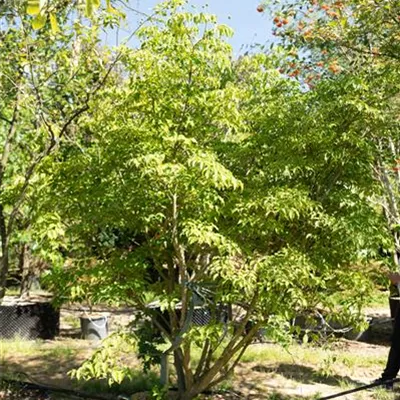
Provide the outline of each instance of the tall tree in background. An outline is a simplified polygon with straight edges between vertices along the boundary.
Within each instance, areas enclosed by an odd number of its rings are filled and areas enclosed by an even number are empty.
[[[395,263],[399,264],[400,246],[399,225],[400,177],[399,169],[400,151],[399,100],[400,44],[399,38],[400,28],[399,16],[400,4],[398,0],[377,1],[332,1],[268,2],[275,25],[275,34],[280,37],[288,52],[288,57],[281,71],[291,77],[295,77],[312,88],[322,80],[328,80],[329,84],[322,84],[332,97],[333,109],[340,110],[342,119],[351,118],[346,122],[357,130],[361,141],[374,149],[369,173],[379,182],[381,195],[373,198],[382,206],[393,241],[392,247]],[[340,106],[335,107],[337,103],[345,105],[346,109]]]
[[[26,16],[23,2],[17,2],[1,7],[0,54],[0,133],[1,147],[0,170],[0,227],[1,249],[0,274],[0,299],[4,297],[6,281],[10,262],[10,252],[18,227],[25,231],[30,224],[35,201],[41,200],[36,191],[45,185],[46,176],[39,171],[50,155],[58,149],[62,141],[73,142],[76,135],[76,122],[89,108],[89,101],[102,84],[107,74],[107,57],[98,53],[98,35],[95,27],[89,29],[79,22],[70,23],[68,14],[61,12],[57,15],[63,29],[55,33],[50,30],[44,29],[33,33],[29,17]],[[20,232],[20,239],[24,235]]]

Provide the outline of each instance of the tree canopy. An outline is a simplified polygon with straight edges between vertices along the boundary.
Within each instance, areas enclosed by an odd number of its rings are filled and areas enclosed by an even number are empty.
[[[268,10],[273,12],[276,34],[282,38],[282,42],[287,51],[287,57],[281,71],[291,77],[297,77],[312,89],[321,79],[329,81],[327,87],[331,94],[334,87],[346,93],[347,108],[356,108],[358,115],[354,115],[353,122],[358,121],[360,140],[374,150],[369,174],[380,184],[380,192],[375,199],[383,209],[393,238],[395,259],[399,261],[399,240],[398,235],[399,217],[398,210],[399,196],[398,192],[399,182],[398,164],[399,156],[399,79],[398,34],[400,26],[398,18],[400,3],[395,0],[380,2],[346,0],[348,1],[282,2],[270,1]]]
[[[366,24],[372,23],[372,2],[268,2],[283,45],[274,53],[253,52],[235,60],[227,40],[233,31],[208,13],[188,12],[184,1],[170,0],[157,7],[154,16],[137,30],[138,47],[107,48],[98,40],[100,19],[91,24],[69,18],[73,6],[81,7],[83,2],[29,2],[26,14],[20,12],[26,3],[17,3],[10,16],[8,3],[1,11],[7,27],[2,32],[0,67],[0,132],[2,157],[0,167],[0,234],[3,251],[0,266],[0,298],[4,297],[7,274],[21,248],[51,265],[45,281],[60,303],[69,301],[133,306],[140,314],[137,329],[124,331],[120,338],[141,356],[145,369],[166,355],[173,355],[180,399],[190,399],[227,378],[261,328],[272,338],[285,343],[297,328],[292,323],[297,316],[318,313],[330,321],[358,322],[372,283],[361,267],[381,249],[393,249],[400,223],[397,212],[398,170],[392,168],[398,145],[398,64],[385,38],[395,39],[395,26],[390,21],[390,7],[379,15],[389,26],[367,32]],[[106,378],[111,382],[120,382],[130,370],[114,360],[107,349],[100,349],[74,375],[83,378]],[[193,324],[194,314],[200,310],[207,318],[207,324]],[[86,12],[89,17],[100,1],[86,1]],[[376,49],[371,52],[365,34]],[[110,1],[103,5],[112,13]],[[195,363],[193,352],[201,354]]]
[[[139,339],[145,361],[156,360],[164,353],[173,353],[181,398],[191,398],[225,378],[232,370],[260,328],[265,326],[272,337],[281,337],[290,331],[290,321],[297,315],[319,307],[351,320],[357,317],[370,285],[354,264],[384,239],[381,217],[367,199],[374,191],[374,182],[369,173],[372,148],[358,138],[358,126],[353,126],[353,116],[357,111],[347,110],[345,122],[341,116],[347,106],[346,94],[334,89],[344,98],[336,105],[331,104],[327,86],[321,85],[320,90],[305,92],[298,82],[288,80],[279,73],[277,57],[260,54],[247,56],[235,61],[224,38],[232,33],[229,28],[218,24],[214,16],[188,13],[181,6],[182,2],[167,2],[153,21],[137,32],[141,43],[138,49],[125,48],[119,63],[119,85],[107,86],[92,106],[92,110],[81,129],[85,134],[85,142],[68,150],[68,154],[54,166],[53,190],[57,197],[52,199],[74,241],[67,244],[67,254],[74,254],[67,267],[54,272],[55,291],[66,299],[116,303],[127,302],[151,317],[161,337],[143,334]],[[209,326],[197,327],[190,322],[196,307],[209,309],[212,322]],[[199,346],[202,355],[199,365],[193,365],[190,353]],[[221,306],[234,310],[234,317],[221,321]],[[78,376],[91,376],[89,366],[78,371]]]

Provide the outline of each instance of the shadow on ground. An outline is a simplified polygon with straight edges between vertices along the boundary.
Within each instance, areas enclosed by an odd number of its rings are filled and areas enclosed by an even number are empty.
[[[29,382],[40,385],[82,391],[89,394],[102,394],[109,395],[114,397],[120,394],[130,394],[145,391],[149,391],[159,382],[159,377],[157,373],[153,371],[145,374],[139,367],[132,371],[132,379],[124,381],[119,385],[109,386],[105,380],[76,381],[70,377],[69,371],[79,367],[93,349],[89,348],[82,348],[73,350],[66,348],[56,348],[43,351],[39,354],[23,356],[23,362],[20,357],[10,358],[0,360],[0,377],[6,378],[18,381]]]
[[[60,385],[64,387],[72,387],[72,381],[67,372],[77,367],[81,364],[82,360],[76,358],[74,354],[67,354],[63,355],[55,353],[45,353],[38,356],[25,356],[23,361],[18,358],[14,359],[1,360],[0,363],[1,375],[12,379],[47,385]]]
[[[81,339],[82,335],[80,328],[66,327],[64,327],[60,329],[60,337],[66,338],[77,339]]]
[[[363,341],[373,344],[386,346],[390,346],[391,341],[392,329],[392,323],[391,319],[386,316],[374,316],[370,322],[370,326],[368,330],[368,335],[366,340]]]
[[[365,383],[346,377],[335,375],[325,376],[314,369],[306,366],[286,363],[282,363],[275,366],[267,366],[257,365],[252,368],[252,370],[269,374],[272,373],[278,374],[287,379],[293,380],[305,384],[309,384],[320,383],[332,386],[337,386],[340,384],[357,385],[357,386],[366,384]]]

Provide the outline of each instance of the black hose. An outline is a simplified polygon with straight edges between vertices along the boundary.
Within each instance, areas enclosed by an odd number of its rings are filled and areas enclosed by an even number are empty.
[[[384,385],[391,384],[398,382],[400,382],[400,378],[394,378],[396,379],[392,379],[380,382],[376,382],[366,385],[361,386],[357,388],[345,391],[331,395],[325,397],[321,397],[317,400],[328,400],[339,397],[343,396],[357,392]]]
[[[0,382],[3,382],[12,386],[18,386],[24,389],[29,390],[35,390],[48,392],[61,393],[75,397],[84,399],[103,400],[110,400],[110,397],[107,397],[99,395],[91,394],[75,390],[69,389],[53,386],[49,386],[30,382],[22,381],[0,377]],[[112,399],[116,399],[115,397]]]
[[[0,377],[0,381],[13,386],[18,386],[22,387],[27,390],[36,390],[48,392],[61,393],[69,395],[75,397],[83,399],[100,400],[116,400],[119,398],[124,397],[122,396],[116,397],[104,396],[86,393],[81,391],[53,386],[49,386],[41,384],[24,381],[19,381],[17,380]],[[365,390],[376,387],[395,383],[400,382],[400,377],[380,382],[376,382],[358,387],[359,388],[352,389],[327,396],[318,398],[318,400],[328,400]],[[176,390],[176,388],[169,388],[169,390]]]

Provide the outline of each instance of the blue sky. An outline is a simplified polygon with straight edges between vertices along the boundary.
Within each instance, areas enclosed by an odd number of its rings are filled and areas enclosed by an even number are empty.
[[[267,15],[262,13],[258,13],[256,9],[260,1],[255,0],[189,0],[189,4],[198,7],[200,10],[203,5],[208,5],[208,11],[217,15],[220,22],[229,25],[234,29],[235,33],[234,37],[230,39],[235,54],[237,55],[243,52],[244,46],[259,43],[263,44],[268,40],[272,40],[272,25]],[[142,12],[149,13],[154,5],[160,2],[159,0],[129,0],[129,6]],[[128,20],[130,25],[128,30],[133,30],[138,20],[133,13],[129,13]],[[122,38],[127,35],[122,31],[120,37]]]

